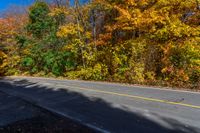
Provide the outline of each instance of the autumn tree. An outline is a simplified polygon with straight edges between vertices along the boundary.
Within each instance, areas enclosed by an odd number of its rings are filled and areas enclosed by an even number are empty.
[[[162,78],[168,81],[174,81],[174,83],[187,82],[193,77],[191,73],[195,73],[196,77],[200,77],[199,76],[199,66],[197,62],[199,62],[198,50],[199,36],[199,27],[197,17],[200,11],[196,8],[197,3],[193,0],[192,1],[174,0],[163,0],[157,1],[147,0],[135,1],[131,0],[121,1],[116,1],[107,0],[99,1],[94,1],[95,5],[99,5],[104,8],[101,12],[105,14],[104,19],[103,31],[99,34],[98,41],[101,47],[108,50],[105,54],[104,60],[110,69],[110,74],[115,74],[123,70],[122,77],[127,74],[130,81],[141,79],[142,82],[146,78],[152,78],[154,75],[157,79]],[[191,20],[196,18],[192,23]],[[195,79],[199,82],[199,78]]]
[[[46,0],[46,2],[37,1],[29,8],[28,15],[28,21],[22,21],[23,17],[7,17],[0,20],[0,44],[1,48],[0,57],[1,70],[6,66],[10,66],[9,71],[10,74],[18,73],[45,76],[64,76],[75,79],[104,80],[133,83],[161,85],[185,87],[194,87],[198,88],[200,84],[200,37],[200,18],[199,0],[90,0],[86,0],[87,4],[83,4],[82,0],[67,1],[63,0]],[[12,61],[14,65],[6,64]],[[8,56],[10,60],[7,62]]]
[[[66,70],[67,67],[69,67],[73,66],[73,62],[71,60],[71,55],[72,55],[70,51],[64,51],[63,48],[63,42],[56,36],[59,26],[63,24],[62,23],[60,17],[62,15],[66,13],[58,9],[54,8],[54,12],[52,11],[51,11],[50,7],[47,3],[43,2],[37,2],[29,8],[29,21],[26,27],[27,31],[27,34],[18,38],[18,41],[21,46],[22,56],[22,66],[21,68],[26,70],[28,73],[33,74],[42,73],[46,74],[63,75]],[[66,20],[63,16],[62,21]]]
[[[3,57],[4,60],[3,65],[5,74],[9,74],[8,75],[17,73],[19,68],[19,62],[20,58],[18,55],[18,50],[16,42],[17,42],[15,38],[16,38],[17,35],[22,33],[23,29],[23,25],[27,22],[27,19],[26,14],[17,14],[14,12],[9,12],[1,19],[0,20],[0,47],[1,55],[5,55]],[[2,59],[1,57],[1,61],[2,63]]]

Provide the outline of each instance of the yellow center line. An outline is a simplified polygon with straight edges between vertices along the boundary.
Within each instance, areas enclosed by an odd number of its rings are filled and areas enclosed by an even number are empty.
[[[119,96],[132,98],[136,99],[140,99],[142,100],[156,102],[163,103],[167,104],[176,105],[187,107],[198,109],[200,109],[200,106],[189,104],[177,102],[173,102],[159,99],[151,98],[144,97],[140,96],[125,94],[113,92],[108,91],[104,91],[100,90],[92,89],[85,88],[72,86],[64,86],[66,87],[73,88],[81,90],[89,91],[94,92],[106,94],[115,95]]]

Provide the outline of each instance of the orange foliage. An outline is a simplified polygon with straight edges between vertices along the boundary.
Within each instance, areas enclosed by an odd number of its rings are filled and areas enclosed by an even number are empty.
[[[7,18],[1,18],[0,21],[0,37],[1,43],[5,43],[11,41],[10,39],[12,39],[16,34],[20,32],[20,31],[27,19],[25,15],[21,15],[17,16],[10,15],[10,16],[5,17]]]

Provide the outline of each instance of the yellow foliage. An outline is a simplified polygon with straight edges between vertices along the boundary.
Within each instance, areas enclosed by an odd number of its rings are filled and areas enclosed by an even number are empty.
[[[83,32],[83,28],[79,26],[79,28],[76,24],[72,23],[70,23],[66,25],[60,27],[58,33],[57,31],[57,36],[60,37],[65,37],[77,35],[79,32]]]
[[[57,16],[61,15],[61,14],[65,15],[69,15],[71,13],[65,8],[67,7],[58,7],[60,8],[57,7],[55,8],[53,8],[49,14],[49,15],[54,17]]]
[[[4,70],[7,64],[5,61],[5,59],[7,56],[4,52],[0,51],[0,75],[1,75],[5,73],[5,70]]]

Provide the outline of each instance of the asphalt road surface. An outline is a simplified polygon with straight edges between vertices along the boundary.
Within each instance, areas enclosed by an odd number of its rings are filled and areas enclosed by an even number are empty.
[[[51,112],[35,105],[20,98],[15,96],[12,96],[0,91],[0,133],[96,133],[92,129],[87,127],[82,124],[57,114]]]
[[[76,120],[89,127],[101,132],[126,133],[196,133],[200,133],[200,93],[196,92],[192,92],[171,90],[148,87],[131,86],[111,83],[78,81],[39,78],[17,77],[10,77],[8,78],[4,78],[0,80],[0,91],[16,97],[19,97],[27,101],[61,115]]]

